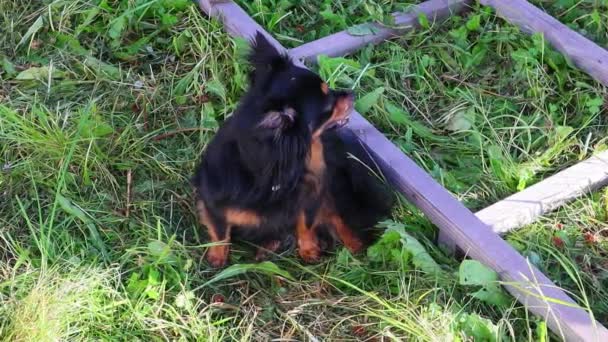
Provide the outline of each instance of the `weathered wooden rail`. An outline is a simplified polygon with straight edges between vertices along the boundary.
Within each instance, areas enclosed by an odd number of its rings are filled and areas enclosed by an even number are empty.
[[[332,57],[341,56],[346,55],[359,50],[360,48],[369,44],[377,44],[394,37],[397,37],[419,26],[419,15],[423,14],[432,22],[440,21],[448,17],[453,13],[466,9],[468,4],[473,0],[454,0],[450,1],[440,0],[430,0],[413,7],[412,10],[405,13],[393,13],[394,21],[394,28],[390,28],[379,24],[373,24],[376,32],[372,35],[364,35],[356,36],[349,34],[348,30],[341,31],[308,43],[303,44],[289,51],[290,55],[295,58],[311,63],[316,62],[316,56],[323,54]]]
[[[428,218],[439,228],[443,239],[455,245],[470,257],[480,261],[497,271],[506,289],[532,312],[546,319],[550,328],[564,339],[570,341],[608,341],[608,330],[593,319],[593,315],[578,305],[562,290],[554,284],[509,245],[496,233],[529,223],[546,212],[585,192],[605,184],[608,180],[608,166],[608,153],[603,153],[570,168],[524,191],[497,203],[475,214],[470,211],[359,114],[354,112],[348,127],[340,131],[341,137],[349,143],[361,143],[375,156],[393,187],[423,211]],[[498,1],[480,0],[481,3],[495,8],[499,14],[529,32],[543,32],[554,46],[600,82],[608,84],[608,53],[577,33],[571,31],[551,17],[523,0]],[[418,14],[423,13],[431,20],[439,20],[456,11],[463,10],[470,1],[464,0],[431,0],[414,7],[411,12],[394,15],[401,28],[393,29],[378,26],[374,35],[353,37],[343,31],[300,46],[289,51],[292,56],[311,63],[318,54],[336,56],[351,53],[369,44],[378,44],[415,26]],[[225,0],[198,0],[201,9],[211,16],[222,21],[227,31],[233,36],[251,38],[259,31],[266,35],[279,50],[286,51],[279,43],[234,2]],[[512,221],[510,215],[503,215],[505,209],[522,219]]]

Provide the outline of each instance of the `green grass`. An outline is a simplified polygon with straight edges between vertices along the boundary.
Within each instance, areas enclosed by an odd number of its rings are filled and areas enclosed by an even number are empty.
[[[523,229],[510,234],[507,240],[524,255],[525,255],[558,285],[571,291],[573,296],[581,303],[587,303],[598,320],[605,325],[608,321],[608,293],[605,285],[608,280],[608,265],[607,260],[608,242],[606,238],[606,233],[608,214],[608,189],[588,195]]]
[[[571,28],[597,43],[604,48],[608,48],[608,2],[605,0],[533,0],[531,2],[544,10]]]
[[[291,48],[348,28],[355,25],[373,22],[378,22],[390,26],[395,25],[391,13],[406,11],[413,5],[422,2],[418,0],[397,1],[391,0],[379,0],[336,1],[324,0],[302,1],[278,0],[256,0],[252,1],[237,1],[253,18],[270,32],[276,32],[276,37],[284,46]]]
[[[354,257],[342,249],[318,265],[304,266],[292,255],[277,256],[270,264],[250,265],[250,246],[236,245],[232,262],[242,265],[220,273],[209,268],[203,259],[207,238],[197,224],[188,180],[202,150],[223,119],[232,112],[246,85],[242,41],[229,39],[218,22],[207,20],[189,1],[10,1],[0,2],[0,316],[0,340],[266,340],[279,337],[301,340],[369,339],[470,340],[542,340],[553,337],[542,320],[531,316],[492,282],[492,271],[452,257],[433,244],[437,229],[416,209],[405,203],[396,208],[393,219],[382,224],[388,232],[366,255]],[[357,108],[410,156],[473,210],[528,186],[557,171],[606,148],[606,89],[571,67],[538,37],[528,37],[483,9],[475,8],[469,16],[454,18],[441,26],[425,27],[398,40],[367,49],[347,59],[320,58],[318,70],[334,86],[354,88],[358,95]],[[510,235],[507,240],[604,323],[608,325],[608,243],[606,232],[608,193],[600,190]],[[386,20],[384,15],[409,4],[387,1],[328,2],[253,1],[247,10],[290,47],[369,20]],[[459,279],[471,268],[484,277]],[[480,299],[477,291],[484,287],[493,297]],[[309,28],[301,35],[296,25]],[[328,9],[347,18],[328,15]]]
[[[448,189],[455,193],[472,209],[479,209],[526,187],[559,170],[606,148],[607,122],[605,118],[608,92],[589,77],[569,66],[564,58],[550,48],[541,36],[530,37],[498,20],[487,9],[479,9],[465,18],[455,17],[444,25],[412,33],[399,40],[364,50],[348,60],[321,58],[320,71],[330,78],[330,84],[356,89],[360,95],[358,108],[396,143]]]

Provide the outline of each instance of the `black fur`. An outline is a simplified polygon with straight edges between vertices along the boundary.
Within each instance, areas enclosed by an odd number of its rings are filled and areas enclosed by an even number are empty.
[[[323,134],[323,142],[327,166],[327,184],[339,215],[343,218],[346,224],[356,232],[361,240],[367,245],[371,244],[378,237],[378,231],[373,228],[381,219],[389,216],[394,202],[393,193],[384,182],[382,173],[374,159],[371,151],[366,150],[356,136],[351,132],[344,132],[339,138],[334,130]]]
[[[206,148],[193,180],[199,202],[203,203],[206,210],[206,222],[212,223],[219,240],[229,241],[227,220],[225,213],[228,208],[256,213],[262,223],[250,227],[232,226],[232,235],[259,244],[272,240],[288,241],[288,236],[293,235],[296,216],[304,207],[304,202],[314,200],[303,193],[303,179],[307,172],[307,163],[313,134],[321,127],[328,127],[336,102],[350,94],[321,88],[323,83],[319,76],[308,70],[294,65],[287,56],[280,54],[259,32],[253,43],[249,60],[253,68],[250,74],[250,87],[232,117],[226,120]],[[379,217],[388,213],[386,205],[379,211],[378,204],[369,197],[373,182],[358,164],[346,158],[347,150],[330,130],[322,135],[324,153],[327,157],[327,172],[323,183],[329,186],[328,190],[338,203],[337,208],[354,227],[374,225]],[[212,262],[216,267],[225,264],[224,259]]]

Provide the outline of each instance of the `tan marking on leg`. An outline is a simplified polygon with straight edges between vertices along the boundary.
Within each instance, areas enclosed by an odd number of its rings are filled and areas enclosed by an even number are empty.
[[[363,249],[364,245],[360,239],[350,227],[345,224],[341,217],[336,214],[334,214],[329,217],[329,221],[333,226],[336,231],[338,236],[344,245],[346,247],[354,254],[358,253]]]
[[[320,259],[321,253],[319,246],[318,239],[314,229],[306,226],[306,222],[305,213],[303,212],[299,214],[296,225],[296,231],[298,243],[299,250],[299,254],[304,261],[310,263],[316,262]]]
[[[211,238],[212,242],[217,243],[223,243],[220,245],[216,245],[209,247],[208,251],[206,256],[207,260],[212,267],[217,268],[225,266],[227,262],[230,248],[230,237],[231,227],[227,227],[226,232],[226,237],[222,240],[215,240],[212,235]]]
[[[209,224],[209,216],[205,205],[203,201],[201,200],[197,200],[196,204],[199,221],[200,225],[208,226]]]
[[[225,232],[226,238],[220,238],[216,227],[210,218],[204,202],[202,200],[198,200],[196,204],[198,213],[199,222],[206,227],[211,242],[216,243],[226,243],[221,245],[215,245],[208,248],[206,256],[207,260],[212,267],[222,267],[227,263],[229,251],[230,233],[229,226]]]

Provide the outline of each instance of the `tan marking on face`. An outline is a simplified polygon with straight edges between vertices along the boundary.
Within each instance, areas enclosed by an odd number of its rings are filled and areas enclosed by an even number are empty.
[[[329,94],[329,88],[327,84],[328,83],[323,82],[322,84],[321,82],[321,89],[324,94],[327,95]]]
[[[320,127],[313,133],[313,139],[320,136],[327,128],[331,124],[337,121],[347,118],[352,110],[353,106],[352,98],[348,96],[343,96],[338,98],[333,108],[332,113],[329,119]]]
[[[259,226],[262,221],[259,215],[255,212],[251,210],[247,210],[231,208],[225,209],[225,215],[228,225],[234,226],[249,227],[255,227]]]

